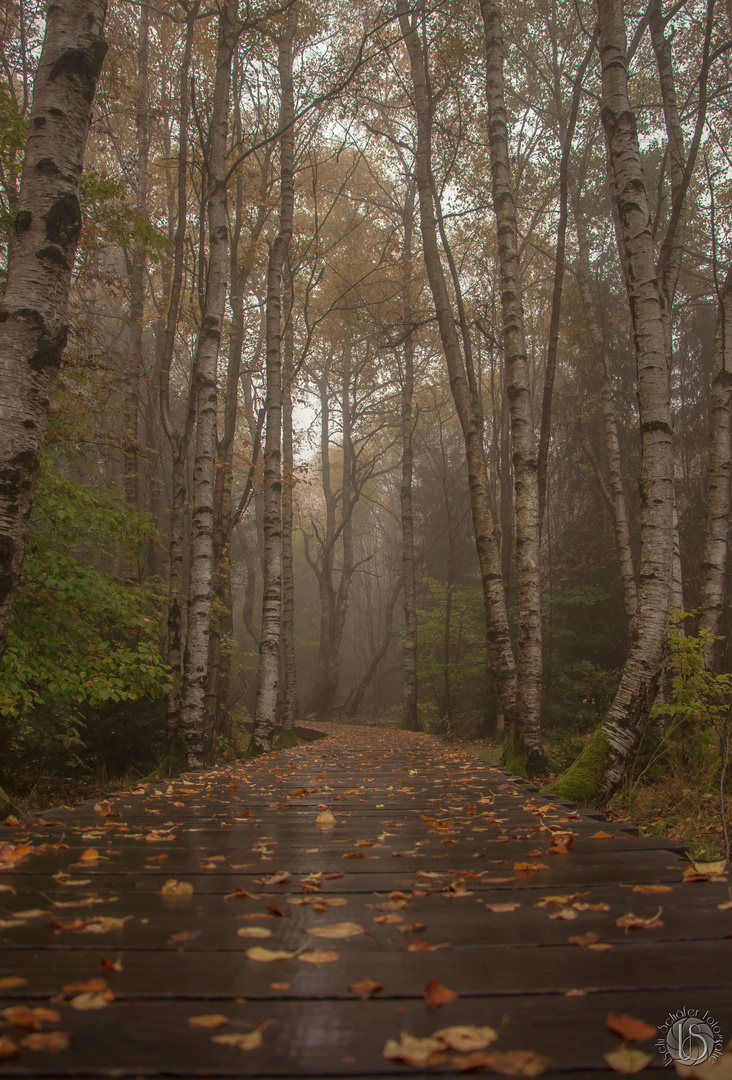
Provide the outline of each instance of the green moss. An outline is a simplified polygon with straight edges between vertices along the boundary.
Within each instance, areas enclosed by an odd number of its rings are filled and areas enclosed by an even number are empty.
[[[500,763],[502,767],[519,776],[526,777],[528,756],[527,749],[524,742],[519,733],[518,728],[514,725],[507,731]]]
[[[602,727],[598,727],[578,758],[566,771],[544,789],[541,793],[557,798],[573,801],[580,807],[591,808],[599,808],[606,800],[606,776],[613,757],[611,747]]]
[[[273,749],[282,749],[295,747],[299,744],[294,730],[284,730],[277,735],[273,744]]]

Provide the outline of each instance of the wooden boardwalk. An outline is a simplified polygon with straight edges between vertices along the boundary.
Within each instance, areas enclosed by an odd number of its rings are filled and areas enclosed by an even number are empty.
[[[57,811],[29,825],[3,828],[0,930],[2,952],[0,1074],[29,1077],[421,1077],[468,1066],[466,1055],[445,1048],[424,1066],[384,1057],[386,1042],[464,1025],[495,1028],[499,1039],[484,1050],[483,1067],[585,1078],[611,1073],[604,1057],[623,1043],[605,1024],[608,1013],[629,1014],[657,1027],[683,1008],[711,1014],[727,1043],[732,1037],[732,913],[726,880],[685,883],[683,850],[665,839],[638,839],[630,830],[539,797],[535,789],[422,734],[332,726],[325,738],[257,760]],[[669,1076],[652,1037],[632,1045],[656,1056],[640,1075]],[[481,1035],[452,1033],[444,1038],[469,1052]],[[628,930],[616,920],[632,912],[651,924]],[[190,1019],[218,1015],[220,1028],[194,1026]],[[295,954],[273,962],[261,949]]]

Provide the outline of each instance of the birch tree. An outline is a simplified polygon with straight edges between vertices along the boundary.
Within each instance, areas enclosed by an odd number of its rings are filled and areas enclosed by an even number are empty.
[[[33,504],[33,495],[52,392],[66,340],[70,281],[82,222],[79,200],[79,186],[96,85],[106,51],[103,35],[106,0],[58,0],[48,10],[44,41],[34,85],[24,163],[9,255],[7,283],[0,310],[0,571],[0,657],[4,654],[12,605],[21,570],[24,540]]]
[[[180,730],[185,742],[188,768],[199,768],[203,763],[204,709],[213,582],[213,516],[217,438],[217,363],[222,332],[226,298],[229,245],[226,178],[227,134],[232,57],[235,39],[235,0],[225,0],[219,14],[215,80],[210,130],[207,177],[207,214],[209,233],[208,269],[194,364],[196,420],[192,499],[188,610]]]
[[[266,429],[264,451],[264,550],[262,615],[259,651],[258,683],[254,727],[249,749],[251,755],[271,750],[275,724],[279,678],[282,599],[282,367],[281,287],[283,270],[293,228],[294,206],[294,126],[293,49],[298,17],[298,0],[292,0],[285,16],[285,27],[278,41],[278,68],[281,91],[280,122],[280,211],[279,228],[271,249],[267,274],[266,347],[267,396],[266,401]]]

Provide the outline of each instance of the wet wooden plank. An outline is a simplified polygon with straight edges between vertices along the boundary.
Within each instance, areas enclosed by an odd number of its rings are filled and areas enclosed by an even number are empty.
[[[63,997],[60,1026],[75,1033],[71,1049],[52,1057],[25,1050],[1,1070],[16,1076],[248,1076],[420,1076],[419,1072],[383,1059],[383,1043],[403,1029],[420,1036],[452,1023],[509,1023],[499,1040],[500,1050],[529,1049],[549,1056],[551,1075],[581,1077],[607,1070],[601,1054],[618,1043],[603,1024],[607,1010],[630,1012],[655,1024],[683,1005],[729,1012],[728,972],[732,966],[732,912],[721,907],[728,895],[725,881],[686,886],[678,845],[654,837],[640,840],[621,826],[544,799],[531,787],[421,735],[336,728],[328,739],[250,763],[168,783],[45,814],[43,821],[6,831],[6,844],[29,843],[30,854],[0,878],[2,968],[28,980],[20,987],[0,989],[3,1005],[48,1003],[67,984],[99,976],[100,960],[121,957],[123,970],[105,975],[117,999],[93,1013],[74,1010]],[[248,1052],[212,1043],[210,1034],[189,1028],[190,1015],[224,1012],[240,1032],[269,1020],[262,1049]],[[329,949],[339,957],[318,967],[294,957],[274,964],[259,963],[245,954],[254,943],[291,952]],[[421,995],[434,978],[459,993],[458,1001],[431,1011]],[[310,936],[310,930],[348,919],[368,932],[341,940]],[[615,920],[630,911],[650,919],[660,906],[662,926],[627,933]],[[171,877],[191,883],[195,892],[186,900],[167,900],[159,889]],[[554,828],[570,829],[576,838],[567,855],[555,855],[547,841]],[[367,1002],[356,1000],[349,986],[368,975],[385,988]],[[604,952],[569,943],[571,936],[596,933]],[[273,932],[260,940],[239,936],[236,930],[259,925]],[[335,827],[322,831],[315,821],[322,808],[335,814]],[[634,885],[666,886],[658,895],[632,891]],[[563,902],[536,907],[546,895],[565,895]],[[98,922],[109,917],[127,919],[119,929]],[[48,925],[47,916],[63,924],[79,920],[76,929]],[[225,898],[238,887],[255,899]],[[518,905],[511,911],[491,911],[487,904]],[[602,905],[602,910],[572,909],[572,903]],[[409,951],[419,940],[441,948]],[[279,884],[266,879],[280,870],[289,873]],[[90,862],[80,858],[91,847],[101,856]],[[562,907],[575,917],[550,919]]]

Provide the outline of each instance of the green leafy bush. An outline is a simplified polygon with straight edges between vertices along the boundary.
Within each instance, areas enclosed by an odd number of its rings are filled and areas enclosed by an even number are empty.
[[[7,649],[0,670],[0,785],[21,796],[40,779],[38,772],[116,774],[157,755],[164,735],[162,700],[170,682],[161,650],[164,629],[160,611],[162,606],[154,588],[124,583],[110,571],[128,566],[141,546],[156,534],[148,517],[130,512],[112,493],[72,482],[46,456],[39,479],[32,523],[28,534],[21,584],[14,604]]]

